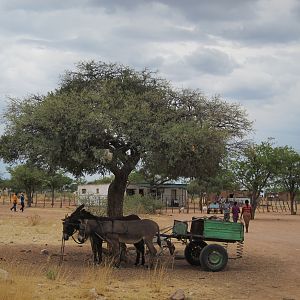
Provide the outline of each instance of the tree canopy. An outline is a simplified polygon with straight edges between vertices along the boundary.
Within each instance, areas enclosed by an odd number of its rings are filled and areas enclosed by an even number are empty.
[[[218,97],[209,99],[197,90],[175,89],[166,80],[159,78],[157,74],[146,69],[139,71],[122,65],[91,61],[79,63],[75,71],[67,71],[62,77],[61,82],[57,89],[45,95],[33,95],[22,100],[12,99],[6,114],[6,130],[0,141],[0,155],[6,163],[18,160],[29,161],[36,165],[57,169],[61,168],[77,176],[84,174],[105,173],[110,172],[114,174],[114,179],[109,188],[108,195],[108,215],[122,215],[124,193],[129,175],[138,163],[155,174],[160,174],[171,179],[181,177],[210,176],[217,171],[228,147],[235,147],[251,128],[246,113],[239,105],[227,103]]]
[[[258,200],[261,192],[270,182],[277,173],[277,168],[279,160],[278,152],[276,150],[273,146],[270,140],[257,144],[250,144],[241,151],[239,156],[232,160],[230,167],[235,177],[235,181],[239,183],[241,187],[249,191],[251,195],[251,202],[253,210],[253,219],[254,217],[255,211],[258,204]]]
[[[277,147],[276,151],[278,158],[277,170],[275,179],[275,183],[285,191],[289,193],[291,212],[291,214],[296,214],[297,206],[295,203],[295,198],[296,194],[299,190],[300,186],[300,154],[290,147],[286,146],[287,147]]]

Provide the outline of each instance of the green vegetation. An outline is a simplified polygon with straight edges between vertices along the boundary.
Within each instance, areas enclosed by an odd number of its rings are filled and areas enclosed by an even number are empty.
[[[140,214],[155,214],[157,210],[163,207],[163,205],[160,200],[147,195],[144,196],[140,195],[134,195],[132,196],[125,196],[124,201],[124,215],[135,214],[139,215]],[[107,209],[107,199],[101,199],[101,203],[100,205],[93,203],[94,197],[90,196],[81,199],[81,202],[86,204],[89,211],[97,215],[103,216],[106,215]]]

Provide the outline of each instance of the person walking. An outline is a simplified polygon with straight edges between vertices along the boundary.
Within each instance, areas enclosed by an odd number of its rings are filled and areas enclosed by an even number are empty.
[[[16,213],[17,204],[18,200],[17,193],[15,193],[14,195],[13,193],[12,200],[13,206],[9,209],[12,211],[13,209]]]
[[[235,201],[232,207],[232,214],[233,222],[237,223],[237,222],[239,218],[240,210],[239,206],[238,206],[236,201]]]
[[[20,202],[21,208],[19,209],[23,212],[24,212],[25,200],[24,194],[22,192],[20,198]]]
[[[248,233],[249,225],[251,219],[252,213],[252,208],[250,204],[249,205],[249,200],[246,200],[245,203],[246,204],[242,207],[241,218],[243,217],[246,229],[246,233]]]

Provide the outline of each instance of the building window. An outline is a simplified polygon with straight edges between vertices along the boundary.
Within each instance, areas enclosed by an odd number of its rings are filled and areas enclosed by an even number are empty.
[[[134,195],[135,194],[135,190],[133,189],[127,189],[126,192],[127,195],[130,196]]]
[[[99,194],[99,188],[96,188],[96,194]]]
[[[82,194],[86,194],[86,189],[82,189]]]

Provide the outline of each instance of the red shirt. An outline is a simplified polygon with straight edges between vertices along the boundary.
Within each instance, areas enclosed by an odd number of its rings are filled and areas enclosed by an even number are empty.
[[[247,213],[251,214],[251,211],[252,209],[250,205],[246,206],[248,205],[244,205],[242,208],[242,213]]]

